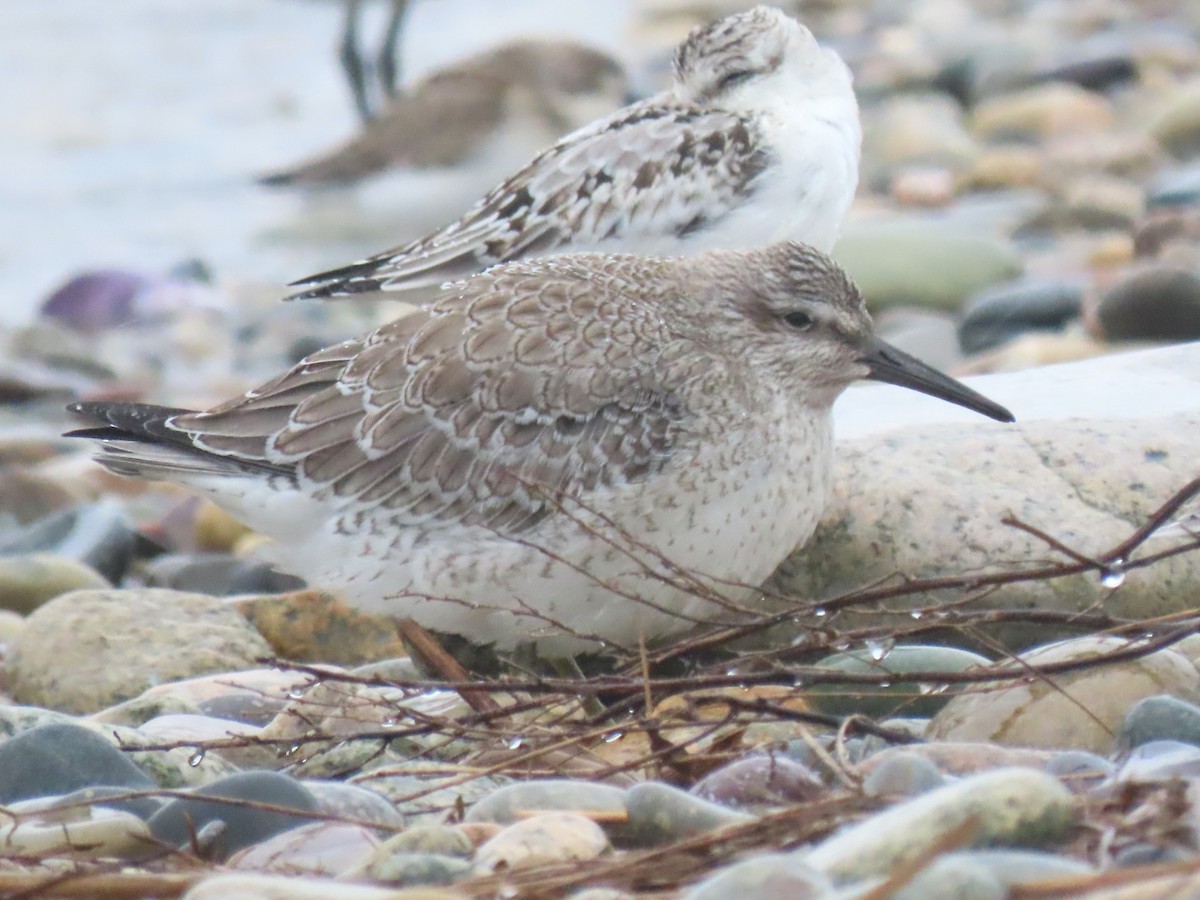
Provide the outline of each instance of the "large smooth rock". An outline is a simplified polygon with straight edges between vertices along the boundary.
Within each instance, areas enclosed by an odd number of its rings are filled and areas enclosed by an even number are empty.
[[[8,661],[8,686],[18,702],[83,713],[94,712],[137,695],[156,684],[211,673],[250,668],[255,659],[271,656],[270,647],[235,609],[212,597],[160,589],[78,591],[61,595],[35,611],[13,645]]]
[[[1087,555],[1096,556],[1119,544],[1172,494],[1195,477],[1195,440],[1200,431],[1200,343],[1162,350],[1114,356],[1040,370],[970,379],[972,386],[1009,407],[1019,420],[1014,426],[988,422],[955,407],[893,388],[852,389],[835,410],[836,453],[833,494],[814,539],[782,564],[771,586],[783,594],[815,601],[904,573],[918,578],[1038,566],[1057,555],[1036,537],[1002,523],[1011,515]],[[1189,610],[1200,587],[1200,555],[1192,552],[1102,580],[1096,572],[1002,586],[980,603],[987,607],[1080,613],[1102,602],[1106,613],[1134,619]],[[1012,646],[1026,647],[1073,633],[1065,626],[1009,624],[987,626],[990,634]],[[909,617],[868,614],[848,609],[839,613],[839,627],[911,624]],[[896,610],[961,599],[960,590],[894,600]]]
[[[970,844],[977,847],[1000,846],[1037,847],[1051,845],[1065,838],[1073,828],[1075,813],[1071,794],[1052,776],[1034,769],[1004,768],[967,778],[904,802],[839,831],[810,850],[797,852],[806,863],[838,880],[887,875],[893,868],[930,852],[947,834],[974,823]]]
[[[982,234],[973,234],[948,224],[906,220],[861,225],[846,229],[833,255],[853,276],[873,310],[903,305],[956,311],[966,299],[986,287],[1014,279],[1021,271],[1021,263],[1015,251],[1003,243]]]
[[[71,724],[44,724],[0,742],[0,803],[69,793],[84,788],[102,786],[123,788],[132,791],[153,789],[155,782],[109,741],[91,729]]]
[[[930,738],[951,741],[983,741],[1032,748],[1075,749],[1105,752],[1115,749],[1122,721],[1132,705],[1145,698],[1165,693],[1193,700],[1200,700],[1200,675],[1186,658],[1170,650],[1162,650],[1133,660],[1056,674],[1051,679],[1023,679],[991,685],[954,698],[931,722],[927,734]],[[1020,659],[1032,666],[1083,660],[1127,648],[1127,641],[1114,637],[1089,636],[1023,653]],[[1012,663],[1001,662],[996,664],[1009,669]]]
[[[496,790],[467,810],[466,822],[493,822],[508,824],[517,821],[521,815],[532,811],[597,812],[623,814],[627,812],[625,791],[607,785],[562,779],[551,779],[514,784]]]
[[[158,840],[173,846],[183,846],[208,823],[218,820],[224,824],[224,829],[214,844],[210,854],[220,859],[275,835],[309,823],[317,809],[316,799],[301,783],[273,772],[245,772],[219,780],[196,791],[193,797],[173,799],[150,819],[151,831]],[[282,812],[278,808],[293,809],[295,813]]]

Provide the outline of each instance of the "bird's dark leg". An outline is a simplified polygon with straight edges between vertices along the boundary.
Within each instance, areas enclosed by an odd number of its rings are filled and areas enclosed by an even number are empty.
[[[367,94],[367,77],[358,45],[358,26],[362,0],[344,0],[345,16],[343,31],[339,51],[339,58],[350,85],[356,107],[363,121],[369,121],[372,117],[372,112]]]
[[[381,47],[378,59],[379,78],[384,97],[389,98],[396,94],[401,74],[401,66],[399,60],[399,44],[404,20],[411,0],[391,0],[391,10],[385,33],[385,38]]]

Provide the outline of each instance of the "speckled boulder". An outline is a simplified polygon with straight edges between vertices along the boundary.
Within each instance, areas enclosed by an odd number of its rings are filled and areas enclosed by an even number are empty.
[[[1167,648],[1132,660],[1057,674],[1050,680],[1030,679],[1002,683],[955,697],[931,722],[926,735],[934,740],[991,742],[1024,747],[1085,750],[1103,753],[1115,751],[1122,722],[1132,705],[1148,697],[1167,694],[1193,702],[1200,700],[1200,675],[1187,658]],[[1020,657],[1031,666],[1087,659],[1120,651],[1129,643],[1117,637],[1090,636],[1032,650]]]
[[[75,591],[58,597],[36,610],[14,643],[8,661],[8,686],[17,702],[88,714],[135,696],[157,684],[204,674],[250,668],[255,659],[271,656],[271,648],[233,607],[213,597],[158,589]]]
[[[808,598],[827,597],[903,573],[916,577],[1008,570],[1062,559],[1034,536],[1002,523],[1014,516],[1084,554],[1098,556],[1130,535],[1146,517],[1195,475],[1195,440],[1200,431],[1200,410],[1150,419],[1042,421],[1006,426],[988,422],[915,426],[841,442],[836,457],[834,494],[815,537],[780,567],[772,586],[785,595]],[[1103,583],[1097,572],[1004,585],[981,602],[988,608],[1081,612],[1102,602],[1105,612],[1118,617],[1152,617],[1191,609],[1200,590],[1200,554],[1183,554]],[[995,626],[989,633],[1012,646],[1026,647],[1071,633],[1042,624]],[[892,617],[846,610],[839,614],[839,627],[911,623],[906,614]],[[945,591],[896,600],[896,610],[960,599],[961,591]]]

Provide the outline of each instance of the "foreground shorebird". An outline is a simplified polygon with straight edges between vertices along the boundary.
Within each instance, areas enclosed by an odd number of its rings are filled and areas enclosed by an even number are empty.
[[[353,138],[331,150],[290,170],[263,177],[265,185],[306,187],[351,184],[392,168],[425,169],[471,166],[486,187],[566,133],[620,106],[628,97],[628,81],[620,64],[607,54],[575,41],[526,40],[510,42],[432,73],[395,98]]]
[[[278,378],[206,413],[119,402],[78,403],[71,409],[102,425],[72,434],[102,441],[101,463],[115,473],[175,481],[204,492],[253,528],[274,538],[276,563],[314,583],[336,589],[360,608],[411,618],[423,626],[506,648],[534,640],[551,654],[598,647],[597,640],[627,647],[731,614],[704,586],[740,603],[813,531],[825,504],[831,478],[831,403],[852,381],[865,377],[905,386],[1009,422],[1007,410],[877,339],[860,293],[843,270],[812,248],[785,242],[751,251],[719,251],[675,260],[586,254],[507,264],[448,287],[430,304],[364,337],[315,353]]]
[[[749,248],[784,239],[799,240],[826,252],[832,247],[857,185],[861,130],[850,72],[836,52],[820,47],[808,29],[775,8],[759,7],[695,30],[675,51],[675,82],[670,90],[624,109],[562,139],[494,189],[460,219],[423,238],[349,266],[302,279],[297,285],[311,285],[294,298],[323,298],[378,292],[424,292],[502,261],[578,251],[633,252],[644,255],[690,255],[710,249]]]

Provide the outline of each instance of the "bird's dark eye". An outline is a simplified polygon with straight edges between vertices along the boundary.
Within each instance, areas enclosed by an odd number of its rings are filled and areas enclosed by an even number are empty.
[[[796,330],[807,330],[813,326],[813,320],[809,315],[803,312],[794,311],[782,316],[787,325]]]
[[[724,75],[719,81],[717,87],[718,92],[724,91],[737,86],[751,79],[756,73],[750,70],[737,70]]]

